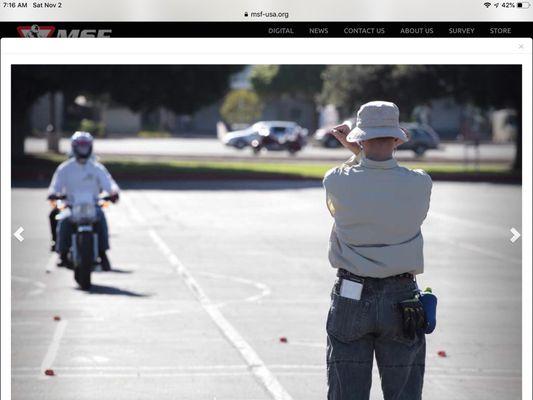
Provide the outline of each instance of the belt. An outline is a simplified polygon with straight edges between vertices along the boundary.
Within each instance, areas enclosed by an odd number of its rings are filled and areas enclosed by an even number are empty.
[[[410,278],[408,279],[414,280],[415,278],[413,274],[409,273],[404,273],[388,277],[382,278],[376,278],[360,276],[352,273],[344,269],[340,268],[339,268],[337,272],[337,276],[343,278],[349,279],[352,278],[365,280],[366,279],[385,279],[406,278]]]

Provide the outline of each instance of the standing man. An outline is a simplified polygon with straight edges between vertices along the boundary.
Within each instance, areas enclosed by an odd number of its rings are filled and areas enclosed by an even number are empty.
[[[351,123],[347,122],[334,128],[331,133],[355,155],[348,162],[327,172],[323,182],[327,195],[327,206],[334,219],[329,246],[329,260],[332,267],[337,269],[337,279],[331,294],[332,299],[327,321],[327,338],[328,400],[368,400],[371,386],[373,358],[376,358],[385,400],[421,400],[425,361],[424,312],[417,297],[417,287],[414,276],[423,272],[423,242],[421,226],[428,212],[432,185],[429,175],[423,171],[400,167],[394,157],[395,148],[409,139],[399,125],[399,110],[395,103],[376,101],[362,105],[357,114],[356,127],[352,130]]]

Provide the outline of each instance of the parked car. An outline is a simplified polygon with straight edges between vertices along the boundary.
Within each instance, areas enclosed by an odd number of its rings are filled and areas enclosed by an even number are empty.
[[[238,149],[242,149],[250,145],[253,140],[259,137],[258,131],[253,125],[245,129],[231,132],[227,132],[221,139],[222,143],[227,146],[233,147]]]
[[[423,125],[416,123],[406,123],[401,126],[408,131],[409,141],[401,145],[396,149],[401,150],[411,150],[419,157],[423,156],[428,149],[437,149],[441,143],[438,134],[428,125]]]
[[[412,150],[417,156],[421,156],[429,149],[435,149],[439,147],[440,141],[438,134],[429,126],[416,123],[402,123],[401,126],[408,131],[410,137],[409,141],[399,146],[397,150]],[[330,127],[326,128],[321,128],[316,131],[314,137],[314,141],[323,147],[332,148],[336,148],[341,146],[340,142],[335,137],[329,133]]]
[[[238,131],[228,132],[221,137],[221,141],[227,146],[234,147],[238,149],[242,149],[246,147],[253,147],[256,153],[258,148],[266,148],[269,150],[286,150],[295,146],[285,146],[284,143],[294,142],[298,142],[302,148],[306,144],[307,130],[298,125],[297,123],[288,121],[260,121],[247,128]],[[280,145],[275,146],[271,144],[269,139],[269,146],[253,146],[254,143],[263,143],[266,137],[272,139]]]
[[[314,137],[314,141],[321,146],[327,148],[336,148],[341,147],[341,143],[331,134],[328,132],[334,127],[333,126],[329,127],[318,128],[315,132]]]

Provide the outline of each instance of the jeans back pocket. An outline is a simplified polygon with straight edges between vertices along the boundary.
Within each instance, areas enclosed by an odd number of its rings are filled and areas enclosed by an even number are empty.
[[[396,303],[391,304],[392,316],[391,320],[394,325],[392,329],[393,334],[392,337],[393,340],[407,346],[407,347],[411,347],[415,344],[419,342],[423,338],[424,334],[419,332],[413,337],[407,337],[403,330],[403,323],[404,325],[403,317],[400,305]]]
[[[328,315],[326,329],[328,334],[334,337],[339,341],[347,343],[355,341],[364,335],[368,330],[368,317],[370,306],[370,302],[363,300],[356,300],[343,297],[333,291],[330,309]]]

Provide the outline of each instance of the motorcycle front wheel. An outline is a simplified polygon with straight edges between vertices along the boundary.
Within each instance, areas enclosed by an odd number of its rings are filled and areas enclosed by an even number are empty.
[[[91,286],[91,277],[92,267],[94,263],[94,236],[92,232],[84,232],[82,233],[78,233],[77,238],[78,260],[74,273],[76,282],[77,282],[82,290],[90,290]]]

